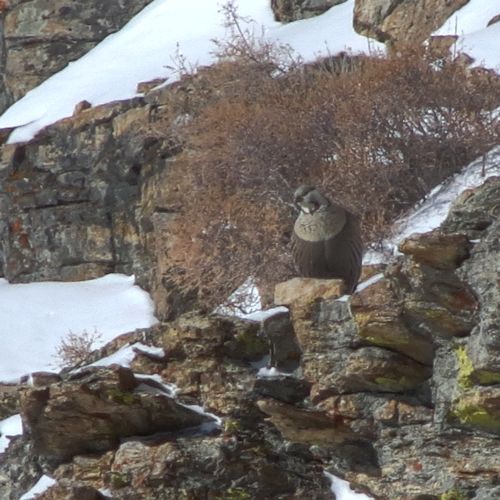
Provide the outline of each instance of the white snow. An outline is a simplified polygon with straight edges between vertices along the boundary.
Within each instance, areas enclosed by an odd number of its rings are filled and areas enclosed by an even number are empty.
[[[0,453],[5,451],[10,441],[9,437],[20,435],[23,433],[22,423],[20,414],[17,414],[0,421]]]
[[[151,380],[157,383],[161,388],[159,391],[162,391],[171,397],[175,397],[179,389],[175,384],[167,383],[163,382],[162,376],[156,374],[154,375],[140,374],[134,373],[135,378],[138,380],[145,380],[143,381]],[[147,384],[145,383],[140,385],[146,386]]]
[[[437,186],[404,217],[395,223],[393,236],[382,243],[383,252],[372,250],[367,253],[363,260],[363,265],[385,262],[393,255],[398,254],[397,246],[411,234],[428,232],[438,227],[445,219],[454,200],[467,189],[478,187],[485,182],[487,178],[500,175],[500,146],[487,153],[484,164],[482,156],[473,161],[460,172]]]
[[[91,332],[97,331],[100,335],[96,349],[119,335],[140,328],[146,328],[156,323],[153,304],[148,294],[134,284],[134,277],[116,274],[112,274],[101,278],[79,282],[48,282],[25,284],[10,284],[4,279],[0,279],[0,337],[2,344],[0,351],[0,382],[17,382],[19,378],[34,371],[54,370],[58,368],[54,356],[61,341],[68,333]]]
[[[472,162],[460,172],[433,189],[421,203],[416,206],[404,220],[399,221],[394,240],[397,244],[413,233],[424,233],[436,228],[444,221],[453,202],[463,191],[483,184],[488,177],[500,175],[500,147],[488,152],[484,166],[482,157]]]
[[[57,482],[57,481],[47,475],[43,475],[33,487],[27,492],[21,496],[19,500],[34,500],[41,494],[47,490]]]
[[[378,273],[370,278],[358,284],[356,291],[358,293],[372,285],[379,281],[384,277],[383,273]]]
[[[257,374],[258,379],[259,378],[277,378],[283,376],[290,376],[290,373],[283,372],[279,371],[276,367],[263,367],[261,368],[260,368]]]
[[[215,61],[213,39],[223,40],[225,36],[224,19],[220,9],[224,1],[217,0],[155,0],[134,17],[121,31],[109,36],[88,53],[45,81],[11,106],[0,118],[0,128],[16,128],[11,134],[9,142],[20,142],[29,140],[44,127],[64,117],[71,116],[76,104],[83,100],[89,101],[93,106],[138,95],[136,89],[138,83],[158,78],[168,78],[169,83],[178,79],[178,68],[175,68],[177,54],[186,60],[186,66],[207,65]],[[238,0],[238,14],[256,21],[242,27],[253,30],[257,35],[262,30],[267,38],[289,45],[303,60],[312,60],[321,54],[328,55],[341,51],[366,52],[383,49],[383,45],[358,35],[352,27],[353,0],[332,8],[322,15],[315,18],[283,25],[274,21],[269,0]]]
[[[324,471],[325,476],[331,481],[331,490],[335,495],[336,500],[373,500],[373,497],[370,497],[365,494],[361,493],[357,493],[350,488],[349,482],[342,479],[328,472]]]
[[[500,15],[500,2],[491,0],[470,0],[467,4],[450,17],[433,35],[443,36],[446,35],[454,35],[459,36],[452,50],[459,52],[463,52],[475,59],[474,66],[480,65],[488,68],[500,70],[500,21],[488,26],[488,22],[498,15]]]
[[[116,364],[120,365],[124,367],[129,367],[139,351],[152,354],[154,356],[162,357],[165,355],[165,351],[161,348],[146,345],[139,342],[133,344],[124,346],[117,351],[106,357],[100,359],[91,364],[79,368],[74,371],[80,371],[87,366],[97,366],[104,367]]]

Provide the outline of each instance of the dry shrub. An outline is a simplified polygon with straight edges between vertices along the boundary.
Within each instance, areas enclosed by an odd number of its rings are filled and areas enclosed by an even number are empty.
[[[85,330],[81,333],[75,333],[71,331],[63,338],[57,348],[55,357],[63,366],[70,367],[76,366],[85,361],[89,355],[94,349],[97,342],[101,339],[101,335],[96,331],[90,333]]]
[[[293,274],[288,248],[288,242],[295,214],[291,203],[292,191],[303,182],[312,183],[361,216],[365,242],[377,243],[384,236],[393,221],[440,182],[470,161],[499,143],[500,133],[497,109],[500,103],[499,79],[466,68],[450,59],[421,48],[412,48],[388,57],[342,57],[351,63],[338,65],[336,59],[309,66],[280,59],[287,49],[276,50],[252,39],[252,43],[232,41],[225,53],[223,44],[219,65],[201,72],[196,78],[209,88],[204,106],[192,113],[191,121],[184,131],[185,148],[172,170],[171,182],[178,186],[180,210],[174,228],[174,242],[171,254],[173,281],[186,290],[196,288],[202,301],[210,305],[219,304],[251,274],[259,283],[270,285]],[[337,71],[346,66],[350,71]]]

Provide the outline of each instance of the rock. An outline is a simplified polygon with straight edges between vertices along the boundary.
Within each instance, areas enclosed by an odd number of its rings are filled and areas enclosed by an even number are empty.
[[[22,436],[17,436],[10,440],[8,449],[6,454],[0,454],[0,498],[8,500],[17,500],[34,485],[42,474],[42,469],[36,457],[33,452],[33,447],[31,442]]]
[[[214,420],[177,403],[167,394],[158,390],[145,391],[129,369],[116,366],[108,368],[88,368],[78,373],[71,375],[61,382],[42,388],[25,388],[21,394],[21,413],[25,430],[33,441],[36,453],[55,463],[66,460],[79,453],[94,452],[102,452],[117,446],[120,438],[133,435],[144,435],[162,431],[176,431],[183,428],[196,426]]]
[[[71,481],[63,480],[54,485],[37,497],[41,500],[72,500],[76,499],[81,500],[105,500],[107,497],[91,486],[83,484],[75,484]]]
[[[499,186],[500,184],[500,177],[489,177],[483,185],[479,188],[465,190],[462,194],[457,197],[451,208],[447,217],[441,226],[441,230],[448,233],[461,233],[467,236],[468,240],[475,240],[482,237],[486,230],[499,218],[500,194]]]
[[[271,4],[276,20],[282,22],[288,22],[313,17],[321,14],[333,6],[343,3],[347,0],[271,0]]]
[[[500,434],[500,388],[477,388],[465,391],[455,400],[449,414],[449,419],[453,422],[463,426]]]
[[[253,391],[260,397],[268,397],[287,403],[298,403],[302,401],[309,395],[312,384],[305,380],[287,376],[277,376],[275,377],[270,377],[258,378],[255,382]]]
[[[271,422],[276,426],[285,439],[300,443],[330,445],[343,443],[356,437],[359,438],[351,428],[341,419],[334,419],[330,417],[323,412],[302,409],[280,402],[266,399],[257,401],[258,408],[270,417]]]
[[[348,357],[345,363],[345,371],[335,382],[336,389],[342,392],[357,391],[405,392],[416,388],[429,378],[432,372],[430,368],[420,364],[406,357],[393,352],[375,347],[366,347],[355,351]]]
[[[300,364],[301,350],[297,340],[289,312],[284,312],[273,315],[262,322],[262,330],[269,340],[271,349],[271,356],[270,365],[281,371],[291,372],[298,368]]]
[[[438,28],[456,11],[466,4],[470,0],[452,0],[445,2],[438,0],[356,0],[354,12],[354,28],[359,33],[376,39],[382,42],[389,42],[395,45],[399,44],[418,43],[423,41],[434,31]]]
[[[383,279],[355,294],[351,302],[351,309],[358,328],[358,332],[360,337],[370,343],[396,351],[424,364],[432,364],[434,348],[431,336],[412,331],[407,325],[403,315],[403,304],[394,295],[387,280]]]
[[[5,79],[5,86],[0,97],[1,111],[53,74],[62,69],[71,61],[78,59],[108,35],[117,31],[146,5],[151,0],[134,0],[123,3],[116,0],[111,0],[103,4],[97,1],[86,2],[82,1],[56,0],[50,3],[40,0],[12,1],[5,7],[0,29],[5,61],[2,73]]]
[[[39,372],[34,372],[30,374],[29,380],[30,384],[34,387],[42,387],[50,385],[61,381],[61,377],[57,373],[47,372],[37,371]]]
[[[256,411],[251,397],[256,371],[250,362],[260,359],[269,354],[269,346],[267,340],[259,336],[260,328],[258,323],[230,318],[203,315],[195,312],[185,314],[173,322],[165,324],[162,329],[162,337],[167,356],[167,367],[161,372],[164,379],[174,383],[180,388],[179,396],[194,398],[219,416],[229,416],[234,419],[252,417]]]
[[[277,285],[275,289],[275,296],[274,301],[276,305],[292,306],[296,306],[300,308],[301,305],[310,304],[316,300],[330,298],[337,298],[343,295],[345,285],[342,280],[327,280],[311,278],[293,278],[293,279]]]
[[[18,385],[8,384],[0,384],[0,420],[2,420],[18,413],[19,413],[19,392],[20,388]]]
[[[404,318],[414,331],[423,335],[450,337],[455,336],[459,337],[469,334],[474,324],[478,304],[473,292],[466,282],[462,281],[456,272],[449,270],[437,269],[417,262],[411,258],[403,260],[403,263],[392,266],[387,273],[388,279],[394,284],[398,295],[402,298]]]
[[[465,260],[469,257],[472,245],[464,234],[444,234],[439,231],[434,231],[421,235],[413,235],[403,241],[399,246],[399,250],[406,255],[412,255],[416,261],[437,269],[456,269]]]

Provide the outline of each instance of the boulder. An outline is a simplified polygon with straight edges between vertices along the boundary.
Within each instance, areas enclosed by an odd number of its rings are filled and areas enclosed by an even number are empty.
[[[194,411],[176,402],[167,392],[145,385],[135,378],[131,370],[116,365],[108,368],[87,368],[69,376],[61,382],[57,382],[45,387],[26,387],[21,394],[20,403],[24,429],[33,441],[35,452],[53,462],[64,461],[79,453],[102,452],[118,446],[120,439],[127,436],[152,434],[158,432],[172,432],[214,421],[212,418]]]
[[[374,38],[382,42],[388,42],[395,45],[422,42],[434,31],[438,28],[456,11],[466,4],[470,0],[451,0],[444,2],[440,0],[356,0],[354,12],[354,27],[357,32],[366,36]]]

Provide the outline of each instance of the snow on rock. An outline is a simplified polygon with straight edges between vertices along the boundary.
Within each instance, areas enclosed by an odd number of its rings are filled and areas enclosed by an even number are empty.
[[[0,337],[2,344],[0,351],[0,382],[17,382],[22,376],[35,371],[45,371],[59,368],[54,357],[62,339],[69,333],[97,332],[100,336],[95,348],[105,344],[117,336],[136,329],[149,327],[157,322],[154,316],[154,306],[148,294],[134,284],[134,277],[116,274],[112,274],[101,278],[79,282],[46,282],[26,284],[10,284],[4,279],[0,279]]]
[[[48,79],[11,106],[0,118],[0,128],[18,128],[12,132],[8,142],[20,142],[30,140],[42,128],[64,117],[71,116],[77,103],[86,100],[94,106],[112,101],[127,99],[137,95],[137,83],[163,77],[172,82],[179,78],[176,60],[180,54],[187,66],[210,65],[215,59],[213,39],[223,39],[226,34],[220,0],[154,0],[118,32],[109,36],[84,56]],[[368,52],[372,50],[382,50],[382,44],[368,40],[355,32],[352,26],[354,0],[335,6],[321,16],[284,25],[275,21],[269,0],[238,0],[237,5],[239,14],[255,21],[242,27],[260,33],[261,27],[266,37],[291,46],[299,56],[307,60],[314,59],[321,54],[328,55],[341,51]]]
[[[484,159],[481,157],[475,160],[458,173],[437,186],[404,217],[395,223],[392,237],[382,243],[384,249],[382,252],[371,250],[365,255],[363,261],[364,265],[386,262],[389,257],[398,253],[397,246],[406,238],[412,234],[429,232],[438,227],[445,219],[454,200],[465,190],[477,187],[484,183],[488,177],[500,175],[500,146],[487,153]]]
[[[278,378],[284,376],[290,376],[290,373],[283,372],[279,371],[276,367],[263,367],[261,368],[260,368],[257,374],[258,379],[259,378]]]
[[[40,495],[50,488],[51,486],[55,485],[57,481],[47,475],[43,475],[33,487],[26,493],[20,497],[20,500],[34,500]]]
[[[20,414],[17,414],[0,421],[0,453],[4,452],[8,446],[10,440],[9,437],[20,435],[23,433],[22,423]]]
[[[133,344],[124,346],[117,351],[106,357],[98,360],[84,367],[81,367],[74,371],[79,371],[89,366],[96,366],[103,367],[117,364],[129,368],[136,356],[138,351],[148,353],[154,356],[161,357],[165,356],[165,351],[161,348],[146,345],[139,342]]]
[[[331,481],[331,490],[335,495],[336,500],[373,500],[373,498],[365,494],[361,493],[357,493],[350,488],[349,482],[342,479],[332,474],[325,471],[324,473],[327,478]]]
[[[422,233],[430,231],[436,228],[444,221],[453,202],[464,190],[480,186],[490,176],[500,175],[500,148],[496,148],[486,156],[484,164],[482,157],[475,160],[460,172],[433,189],[421,203],[416,206],[404,220],[399,221],[394,240],[396,244],[414,233]]]
[[[492,19],[500,14],[500,3],[497,1],[471,0],[447,20],[433,35],[439,36],[450,35],[454,35],[459,36],[452,50],[459,52],[464,52],[475,59],[474,65],[479,65],[500,71],[500,21],[487,26]]]

